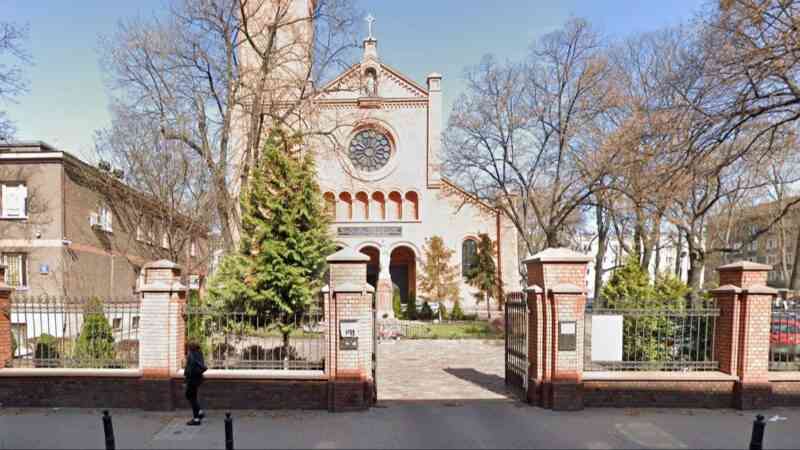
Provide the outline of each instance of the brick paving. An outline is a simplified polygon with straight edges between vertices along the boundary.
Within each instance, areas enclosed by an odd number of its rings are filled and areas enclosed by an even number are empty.
[[[496,400],[511,399],[506,390],[504,380],[504,349],[502,340],[392,340],[380,342],[378,348],[378,400]]]

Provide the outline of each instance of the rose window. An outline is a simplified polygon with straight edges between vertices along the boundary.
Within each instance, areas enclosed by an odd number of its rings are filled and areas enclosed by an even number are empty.
[[[376,171],[384,167],[388,162],[391,156],[391,145],[387,135],[377,130],[371,129],[358,132],[350,143],[349,150],[349,157],[353,165],[357,168],[364,171],[371,172]]]

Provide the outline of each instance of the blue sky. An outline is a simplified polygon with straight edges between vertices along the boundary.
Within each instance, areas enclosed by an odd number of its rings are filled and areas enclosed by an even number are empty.
[[[463,88],[461,77],[465,67],[477,63],[484,54],[493,53],[502,59],[517,59],[523,57],[536,37],[558,28],[572,15],[587,19],[602,32],[616,38],[675,24],[692,18],[705,0],[675,0],[671,1],[629,0],[555,1],[521,0],[357,0],[361,9],[375,16],[374,34],[379,39],[379,53],[382,60],[423,84],[427,74],[436,70],[444,75],[445,113]],[[113,33],[119,19],[139,15],[160,15],[166,0],[139,0],[133,1],[99,0],[63,1],[0,0],[0,17],[30,26],[28,48],[34,60],[25,73],[30,83],[30,92],[19,98],[16,104],[0,104],[17,124],[17,139],[42,140],[88,159],[93,159],[93,132],[108,125],[108,96],[97,52],[100,36]]]

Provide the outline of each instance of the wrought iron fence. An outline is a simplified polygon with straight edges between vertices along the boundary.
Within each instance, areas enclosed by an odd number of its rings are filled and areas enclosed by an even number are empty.
[[[584,371],[621,371],[630,370],[653,371],[699,371],[718,370],[719,364],[714,353],[716,334],[716,324],[720,309],[714,308],[678,310],[656,309],[595,309],[585,315]]]
[[[507,385],[513,386],[524,391],[527,387],[528,373],[528,321],[529,313],[524,292],[511,292],[506,295],[505,304],[505,380]]]
[[[502,330],[503,320],[502,316],[493,317],[495,323],[481,320],[469,321],[460,320],[456,321],[445,320],[441,321],[414,321],[378,319],[377,330],[378,339],[499,339],[503,338]],[[495,326],[498,320],[500,325]]]
[[[777,371],[800,371],[800,299],[794,300],[779,300],[773,308],[770,329],[770,370]]]
[[[205,356],[206,365],[212,369],[272,369],[295,370],[323,370],[325,366],[326,347],[324,318],[322,309],[313,309],[304,313],[280,318],[271,317],[265,314],[221,311],[205,307],[187,306],[185,312],[187,340],[192,340],[199,344]]]
[[[138,368],[138,333],[140,314],[140,302],[139,298],[57,297],[48,296],[30,297],[14,295],[11,300],[10,315],[12,331],[12,359],[6,364],[12,367],[54,368]]]

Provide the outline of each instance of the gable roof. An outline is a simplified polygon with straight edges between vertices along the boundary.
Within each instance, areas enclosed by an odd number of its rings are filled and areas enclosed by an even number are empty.
[[[396,69],[383,63],[379,63],[381,70],[388,75],[388,79],[408,92],[412,98],[428,98],[428,91],[422,86],[408,77],[404,75]],[[363,66],[360,64],[355,64],[335,78],[324,85],[316,95],[320,99],[324,99],[329,94],[336,91],[338,85],[349,78],[357,75]]]

